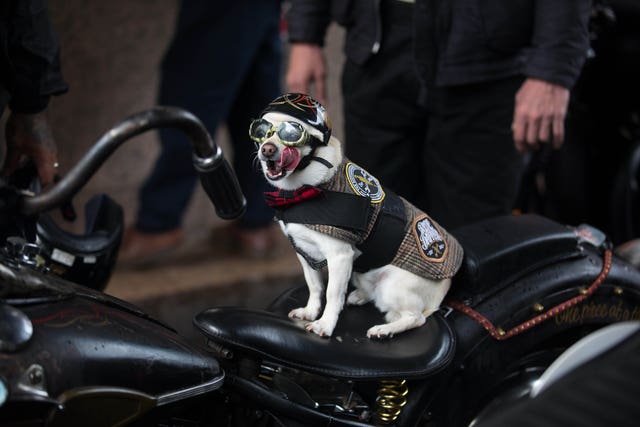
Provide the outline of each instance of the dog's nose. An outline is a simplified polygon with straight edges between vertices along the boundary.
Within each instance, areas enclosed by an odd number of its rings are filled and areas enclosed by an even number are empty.
[[[277,152],[277,148],[274,144],[270,143],[264,143],[261,148],[261,152],[264,157],[271,157]]]

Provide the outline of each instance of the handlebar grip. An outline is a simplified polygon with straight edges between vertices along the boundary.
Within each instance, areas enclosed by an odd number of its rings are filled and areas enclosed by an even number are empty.
[[[204,165],[196,161],[195,166],[200,178],[201,183],[206,193],[213,204],[219,217],[223,219],[234,219],[243,215],[246,209],[246,200],[243,194],[236,176],[226,159],[219,157],[212,164]]]

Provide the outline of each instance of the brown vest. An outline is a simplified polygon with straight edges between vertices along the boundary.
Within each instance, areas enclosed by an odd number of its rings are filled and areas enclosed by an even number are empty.
[[[367,230],[356,230],[331,225],[303,224],[311,229],[343,240],[360,247],[377,232],[376,225],[380,215],[385,215],[384,203],[386,197],[399,197],[404,209],[404,227],[398,230],[404,235],[395,237],[399,244],[390,264],[409,271],[422,277],[440,280],[452,277],[459,269],[463,256],[463,249],[454,237],[449,234],[430,217],[401,197],[392,194],[388,196],[378,180],[362,168],[344,158],[329,182],[318,185],[324,190],[349,194],[369,198]],[[296,248],[315,269],[326,264],[326,260],[313,260]]]

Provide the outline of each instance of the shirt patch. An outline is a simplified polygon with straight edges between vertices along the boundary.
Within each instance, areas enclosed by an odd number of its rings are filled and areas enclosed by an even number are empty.
[[[447,245],[441,233],[437,227],[425,213],[415,218],[413,224],[412,229],[420,250],[420,255],[429,262],[444,262],[448,249]]]
[[[369,198],[372,203],[379,203],[384,200],[385,194],[379,182],[375,177],[359,166],[350,162],[345,165],[346,178],[353,191],[361,196]]]

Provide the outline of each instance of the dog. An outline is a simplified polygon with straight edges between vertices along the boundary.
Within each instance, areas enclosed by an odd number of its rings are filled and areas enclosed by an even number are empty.
[[[265,200],[274,208],[282,230],[294,247],[302,267],[309,294],[307,305],[289,312],[289,318],[304,320],[306,329],[324,338],[332,335],[345,301],[352,306],[372,302],[385,316],[386,323],[372,326],[367,332],[368,338],[386,338],[424,324],[428,316],[437,311],[451,284],[451,277],[459,270],[464,252],[457,241],[432,219],[404,199],[385,189],[373,175],[344,157],[340,140],[331,135],[331,125],[323,106],[306,94],[288,93],[273,100],[251,124],[249,134],[257,146],[257,156],[265,177],[279,191],[266,193]],[[322,270],[327,270],[326,302],[321,317],[324,283]],[[350,280],[356,288],[346,296]]]

